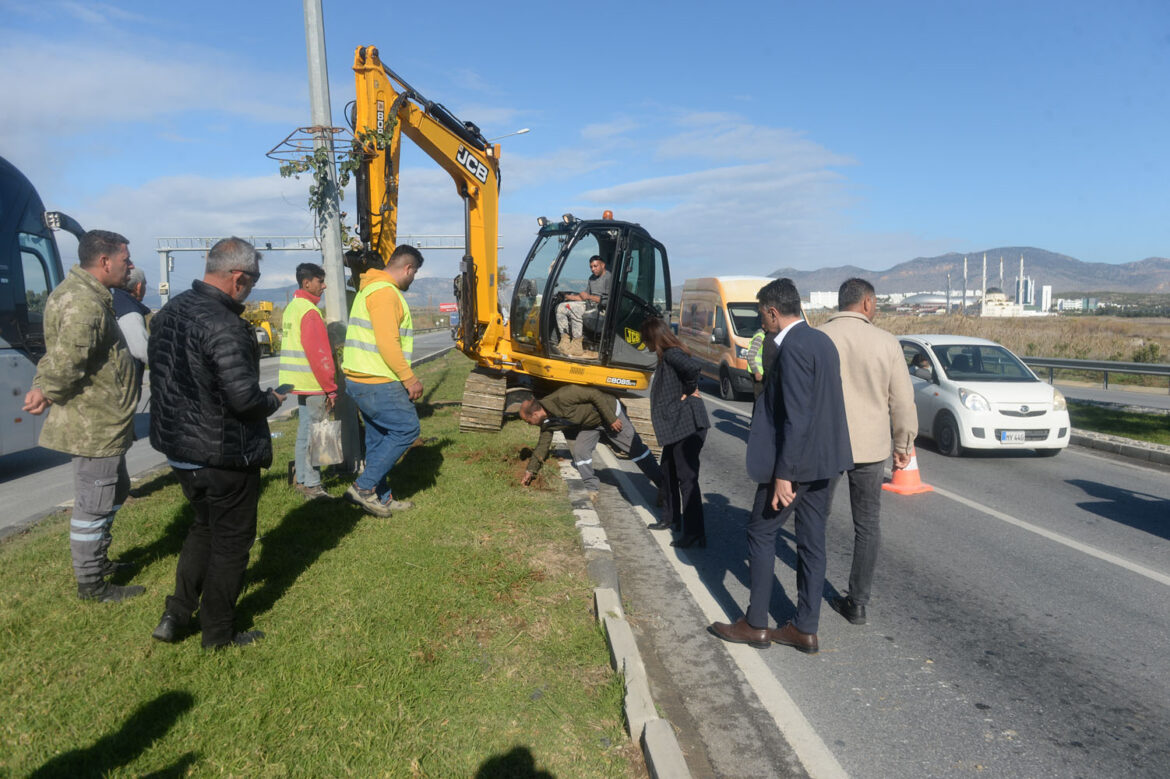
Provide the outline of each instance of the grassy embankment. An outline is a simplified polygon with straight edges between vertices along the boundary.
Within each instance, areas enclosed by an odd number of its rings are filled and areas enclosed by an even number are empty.
[[[460,397],[469,362],[457,353],[421,369],[427,392],[420,406],[424,436],[438,436],[437,444],[411,451],[395,473],[396,494],[417,506],[388,520],[369,518],[341,501],[304,503],[282,483],[283,466],[292,456],[296,422],[279,425],[275,466],[264,478],[259,532],[238,611],[237,628],[262,628],[268,635],[258,646],[209,654],[200,649],[198,635],[169,646],[149,638],[172,586],[176,558],[191,516],[179,489],[167,474],[144,482],[117,517],[113,552],[143,565],[131,581],[147,586],[147,594],[122,605],[82,603],[76,599],[69,562],[67,514],[52,517],[0,546],[0,776],[46,775],[425,776],[514,776],[536,767],[563,776],[629,776],[641,773],[640,756],[623,731],[620,681],[610,670],[604,638],[591,616],[591,593],[576,532],[559,478],[525,491],[515,487],[521,447],[532,442],[531,428],[513,421],[498,435],[458,433],[456,408],[430,404]],[[328,491],[340,496],[350,479],[326,479]]]

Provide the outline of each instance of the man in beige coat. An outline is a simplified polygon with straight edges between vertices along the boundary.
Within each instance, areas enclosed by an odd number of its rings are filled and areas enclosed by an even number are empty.
[[[866,624],[866,612],[880,541],[880,501],[885,462],[893,449],[894,468],[903,468],[909,464],[917,429],[917,417],[909,374],[902,350],[896,338],[872,324],[876,311],[875,287],[863,279],[853,278],[841,284],[837,312],[821,328],[833,341],[840,356],[842,384],[854,466],[848,473],[851,507],[855,532],[854,551],[847,595],[833,598],[829,604],[852,624]]]

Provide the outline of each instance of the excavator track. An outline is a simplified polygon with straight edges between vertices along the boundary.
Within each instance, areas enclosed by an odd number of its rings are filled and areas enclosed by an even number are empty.
[[[505,374],[482,368],[476,368],[469,374],[465,387],[460,418],[460,432],[478,430],[496,432],[502,427],[506,399],[507,379]]]

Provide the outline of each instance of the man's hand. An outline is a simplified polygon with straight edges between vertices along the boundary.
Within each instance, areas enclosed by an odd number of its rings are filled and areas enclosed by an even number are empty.
[[[893,465],[894,469],[903,469],[907,467],[911,460],[911,453],[901,453],[895,452],[893,455]]]
[[[276,392],[276,389],[270,390],[272,394],[277,400],[278,404],[283,404],[284,400],[286,399],[287,395]]]
[[[529,471],[525,471],[525,472],[521,479],[521,486],[529,486],[534,477],[533,473]]]
[[[334,408],[336,403],[337,397],[337,393],[328,393],[326,396],[326,406],[327,410],[332,411]]]
[[[611,423],[610,428],[614,433],[619,433],[622,429],[622,423],[620,419],[615,419],[613,423]]]
[[[577,293],[566,293],[564,296],[564,300],[569,301],[578,301],[582,300],[581,294]]]
[[[423,385],[420,379],[416,377],[412,383],[406,386],[409,398],[412,402],[418,399],[423,395]]]
[[[780,479],[775,479],[771,505],[772,511],[777,511],[781,506],[786,507],[791,504],[795,497],[794,483],[788,480]]]
[[[46,411],[52,402],[46,397],[41,389],[37,388],[32,388],[26,395],[24,399],[23,410],[34,415],[40,415]]]

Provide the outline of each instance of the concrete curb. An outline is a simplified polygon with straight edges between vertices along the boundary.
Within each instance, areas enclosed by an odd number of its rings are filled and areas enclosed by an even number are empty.
[[[1079,446],[1120,455],[1129,458],[1160,465],[1170,465],[1170,446],[1151,443],[1100,433],[1074,430],[1070,435],[1070,443]]]
[[[587,560],[587,569],[595,584],[594,599],[597,619],[606,633],[612,667],[623,676],[625,692],[623,704],[630,736],[640,743],[649,775],[658,779],[685,779],[691,776],[673,727],[669,721],[659,717],[649,687],[646,671],[632,631],[621,607],[620,586],[612,549],[578,473],[567,456],[566,441],[559,431],[554,437],[554,446],[561,450],[560,473],[568,487],[571,502]]]

